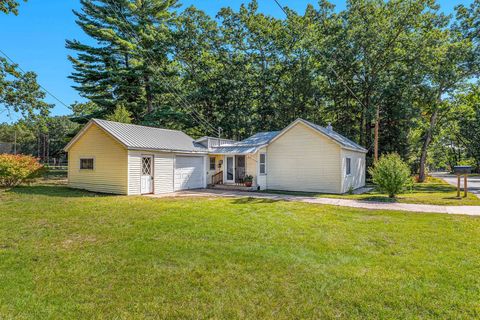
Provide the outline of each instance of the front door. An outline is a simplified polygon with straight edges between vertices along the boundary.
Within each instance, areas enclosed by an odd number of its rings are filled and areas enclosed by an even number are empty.
[[[234,183],[235,181],[235,168],[234,159],[236,159],[232,156],[227,156],[226,159],[226,182],[229,183]]]
[[[142,159],[142,165],[141,186],[141,193],[144,194],[149,194],[153,193],[153,156],[143,156]]]

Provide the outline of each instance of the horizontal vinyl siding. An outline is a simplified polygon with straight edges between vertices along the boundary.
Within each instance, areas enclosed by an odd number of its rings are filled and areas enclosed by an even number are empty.
[[[128,172],[129,176],[128,185],[128,195],[141,195],[141,165],[142,157],[141,152],[133,151],[128,151]]]
[[[250,176],[254,177],[253,182],[256,187],[257,183],[257,178],[256,180],[257,174],[257,154],[249,154],[251,155],[246,155],[246,175],[250,175]]]
[[[173,192],[173,163],[174,155],[171,153],[163,153],[147,151],[129,151],[129,195],[141,195],[141,176],[142,156],[146,155],[154,157],[154,194],[160,194],[169,193]]]
[[[268,175],[268,159],[267,148],[262,148],[256,153],[255,158],[257,166],[256,167],[256,181],[258,188],[259,186],[261,190],[263,190],[267,189],[267,175],[264,174],[260,174],[260,154],[263,153],[267,154],[267,173]]]
[[[363,153],[352,151],[346,150],[342,150],[342,160],[341,164],[342,176],[342,194],[347,192],[351,189],[357,189],[365,186],[366,172],[366,155]],[[347,176],[346,173],[346,158],[351,158],[351,175]]]
[[[170,153],[155,153],[155,166],[154,189],[154,194],[161,194],[174,192],[174,154]]]
[[[73,188],[83,189],[97,192],[117,194],[127,194],[128,190],[127,186],[128,182],[128,177],[127,150],[119,143],[104,131],[95,125],[93,125],[73,144],[68,153],[68,185]],[[80,158],[94,158],[94,170],[80,170]]]
[[[342,178],[340,157],[341,149],[339,145],[303,124],[300,123],[289,130],[268,146],[267,153],[267,185],[268,189],[273,189],[293,191],[321,192],[332,193],[340,193],[342,188],[341,181]]]

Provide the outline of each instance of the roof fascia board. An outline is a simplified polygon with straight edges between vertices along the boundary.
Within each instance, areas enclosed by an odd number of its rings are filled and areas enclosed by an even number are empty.
[[[82,137],[89,128],[93,125],[93,121],[91,119],[75,136],[63,149],[66,153],[80,138],[81,137]]]
[[[139,151],[158,152],[177,153],[196,154],[202,154],[204,155],[209,154],[209,151],[197,151],[181,150],[169,149],[149,148],[139,147],[137,148],[133,147],[129,147],[128,150],[135,151]]]
[[[120,140],[114,135],[93,119],[88,122],[76,136],[64,147],[64,151],[68,152],[68,151],[87,131],[93,125],[95,125],[107,134],[122,146],[127,149],[128,149],[125,143],[124,143]]]
[[[359,152],[368,153],[368,151],[366,149],[362,150],[357,149],[346,146],[340,142],[336,139],[332,137],[327,135],[314,126],[308,122],[303,120],[304,119],[299,119],[300,121],[306,125],[311,128],[315,131],[326,137],[335,142],[342,148],[346,150],[354,151]]]
[[[325,134],[307,122],[302,119],[297,119],[284,129],[275,137],[268,143],[270,144],[272,143],[282,136],[291,129],[298,124],[301,123],[303,124],[315,132],[328,139],[332,141],[342,148],[348,150],[358,152],[366,153],[369,151],[365,150],[359,150],[352,148],[347,147],[332,137]]]

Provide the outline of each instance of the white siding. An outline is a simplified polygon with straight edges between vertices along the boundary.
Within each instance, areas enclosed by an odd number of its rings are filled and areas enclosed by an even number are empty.
[[[261,190],[263,190],[267,189],[267,176],[269,171],[268,166],[268,159],[267,148],[262,148],[257,152],[255,156],[256,162],[256,182],[257,186],[259,186]],[[265,174],[260,174],[260,165],[259,167],[260,159],[260,154],[263,153],[267,154],[267,173]]]
[[[341,156],[341,147],[336,143],[300,122],[271,143],[267,149],[267,188],[275,190],[299,191],[333,193],[341,193],[342,189]]]
[[[351,188],[354,190],[365,186],[366,165],[365,154],[363,153],[347,150],[342,150],[342,159],[341,163],[342,175],[342,193],[348,192]],[[351,174],[347,176],[346,173],[346,161],[347,157],[351,159]]]
[[[170,153],[155,153],[155,166],[154,173],[155,171],[154,182],[154,194],[161,194],[174,192],[174,154]]]
[[[129,151],[128,159],[128,168],[129,176],[128,187],[129,195],[140,195],[141,163],[142,155],[154,155],[154,194],[160,194],[173,192],[173,183],[174,161],[174,154],[144,151]]]
[[[128,195],[141,195],[141,157],[142,153],[135,151],[129,151],[128,154]]]

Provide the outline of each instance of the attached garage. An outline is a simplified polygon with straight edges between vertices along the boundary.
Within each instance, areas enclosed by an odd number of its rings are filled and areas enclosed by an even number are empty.
[[[207,148],[195,142],[191,137],[180,131],[140,126],[94,119],[89,122],[65,148],[68,153],[69,165],[68,181],[71,187],[106,193],[133,195],[170,193],[176,191],[206,187],[206,156],[208,152]]]
[[[201,188],[205,187],[205,170],[204,157],[194,156],[176,156],[175,159],[174,187],[175,192],[176,191]]]

